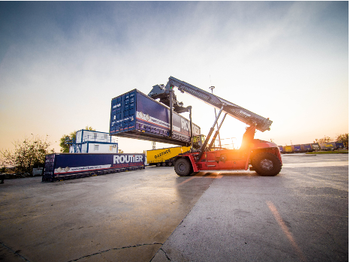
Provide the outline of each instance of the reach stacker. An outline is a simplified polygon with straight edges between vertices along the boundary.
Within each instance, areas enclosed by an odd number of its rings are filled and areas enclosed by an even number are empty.
[[[233,103],[222,98],[176,78],[170,77],[166,85],[155,85],[148,95],[149,96],[170,107],[170,127],[169,138],[172,134],[172,116],[173,112],[180,113],[185,112],[189,112],[191,117],[192,106],[184,107],[182,103],[177,101],[174,91],[175,86],[180,92],[189,94],[220,110],[219,111],[211,128],[205,140],[198,149],[193,148],[187,152],[176,156],[174,163],[175,172],[180,176],[188,176],[202,171],[245,170],[255,170],[259,175],[266,176],[275,176],[281,171],[282,165],[282,159],[278,146],[274,143],[254,138],[256,130],[263,132],[269,130],[272,122],[269,118],[265,118]],[[238,149],[217,149],[212,146],[227,115],[229,115],[248,125],[242,139],[242,146]],[[218,129],[214,132],[216,125]],[[192,118],[190,122],[192,125]]]

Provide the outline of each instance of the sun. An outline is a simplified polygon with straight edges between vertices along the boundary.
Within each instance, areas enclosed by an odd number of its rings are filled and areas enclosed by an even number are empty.
[[[231,149],[238,149],[241,147],[243,135],[246,130],[246,125],[242,123],[241,123],[235,119],[226,118],[225,123],[223,124],[219,134],[220,138],[221,146],[222,148]],[[216,145],[218,145],[218,138],[215,144]]]
[[[241,145],[242,140],[236,137],[222,138],[220,137],[221,148],[228,149],[239,149]],[[216,144],[220,146],[217,139]]]

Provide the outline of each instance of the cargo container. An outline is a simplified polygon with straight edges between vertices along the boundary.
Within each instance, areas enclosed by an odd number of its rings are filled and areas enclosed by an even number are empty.
[[[76,132],[76,143],[94,142],[99,143],[117,143],[117,141],[115,137],[110,136],[108,132],[103,132],[99,131],[82,129]]]
[[[279,149],[281,153],[284,153],[284,149],[283,146],[278,146]]]
[[[311,144],[302,144],[301,147],[301,151],[304,152],[312,152],[313,150]]]
[[[150,165],[155,165],[159,166],[161,165],[165,166],[166,165],[170,166],[174,164],[172,162],[172,158],[173,158],[182,153],[188,152],[191,148],[192,147],[188,147],[182,146],[184,147],[174,147],[159,149],[150,150],[146,151],[146,155],[147,163]]]
[[[335,144],[336,148],[334,149],[343,149],[344,147],[344,143],[342,142],[335,142]]]
[[[288,145],[289,146],[285,146],[283,147],[284,149],[284,153],[293,153],[293,147]]]
[[[118,147],[117,138],[108,134],[110,133],[88,130],[80,130],[76,132],[76,139],[71,141],[67,141],[68,144],[70,144],[69,153],[118,153]]]
[[[321,149],[320,145],[317,143],[312,143],[311,146],[313,150],[313,151],[317,151]]]
[[[71,146],[70,147],[70,153],[118,153],[118,144],[116,143],[93,142],[92,142],[85,142],[87,143],[79,144],[74,144]]]
[[[83,153],[77,154],[64,153],[60,154],[56,153],[52,154],[46,155],[45,164],[42,180],[52,182],[54,181],[78,178],[96,175],[100,175],[138,169],[145,169],[145,154],[81,154]]]
[[[321,149],[321,150],[330,151],[334,150],[336,146],[335,142],[328,142],[324,143],[320,143]]]
[[[135,89],[112,99],[111,103],[110,126],[110,134],[129,138],[133,138],[152,141],[167,143],[184,146],[189,146],[191,140],[190,121],[182,116],[174,112],[173,115],[173,131],[170,138],[170,111],[168,107],[144,94],[138,90]],[[193,137],[200,134],[200,127],[194,124],[192,126]]]
[[[302,145],[292,145],[293,151],[294,153],[298,153],[302,151],[301,146]]]

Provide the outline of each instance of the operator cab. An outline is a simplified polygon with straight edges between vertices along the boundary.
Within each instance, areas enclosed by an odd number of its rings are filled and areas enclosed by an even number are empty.
[[[243,134],[242,143],[240,149],[241,150],[245,150],[250,147],[251,144],[254,139],[256,129],[254,125],[247,127],[245,133]]]

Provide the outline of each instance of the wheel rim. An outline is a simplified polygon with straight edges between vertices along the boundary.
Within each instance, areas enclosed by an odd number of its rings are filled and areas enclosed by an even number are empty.
[[[182,163],[180,163],[179,167],[178,167],[180,172],[184,172],[185,170],[185,165]]]
[[[260,165],[263,169],[268,170],[272,170],[273,168],[273,161],[272,161],[269,159],[263,159],[260,163]]]

